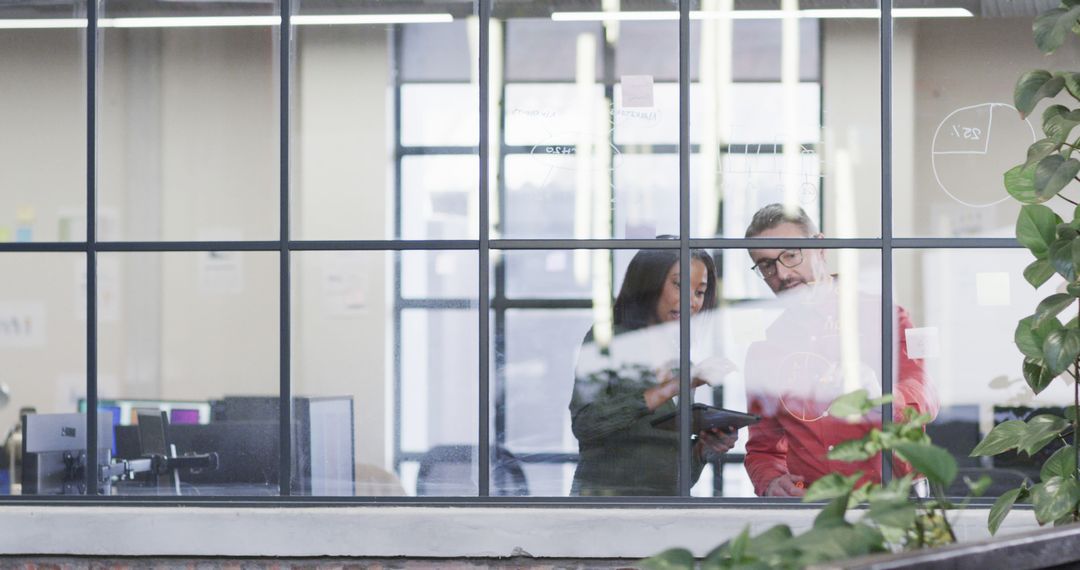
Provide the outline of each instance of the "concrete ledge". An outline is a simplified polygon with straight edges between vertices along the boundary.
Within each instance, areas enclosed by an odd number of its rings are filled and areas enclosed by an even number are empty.
[[[303,557],[327,556],[350,557],[488,558],[523,556],[550,558],[642,558],[678,545],[703,555],[750,524],[754,534],[782,521],[797,532],[809,527],[817,511],[809,509],[709,508],[550,508],[374,507],[294,508],[0,506],[0,555]],[[989,536],[986,530],[987,509],[972,509],[952,515],[960,541],[978,540]],[[1037,529],[1032,511],[1016,511],[1008,517],[999,535]]]

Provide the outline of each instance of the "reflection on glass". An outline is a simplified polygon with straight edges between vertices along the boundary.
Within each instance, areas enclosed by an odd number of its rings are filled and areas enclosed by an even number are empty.
[[[611,18],[598,21],[586,12],[563,12],[560,3],[532,2],[526,8],[519,3],[495,1],[492,17],[505,23],[502,34],[493,34],[489,47],[494,54],[505,54],[505,75],[493,75],[492,108],[503,112],[503,117],[493,117],[492,124],[503,127],[492,132],[493,179],[504,182],[492,187],[492,228],[502,238],[654,238],[658,228],[676,229],[678,182],[677,161],[677,140],[671,140],[671,122],[679,117],[677,99],[670,97],[673,86],[677,92],[678,23],[661,17],[653,21],[619,22],[617,8]],[[648,181],[621,172],[630,161],[650,172]],[[660,10],[675,14],[670,5],[638,6],[637,10]]]
[[[881,482],[882,464],[880,455],[861,461],[838,461],[827,456],[841,442],[862,437],[873,427],[881,425],[880,412],[873,412],[857,421],[831,416],[828,408],[838,396],[862,389],[872,398],[881,396],[881,305],[876,264],[853,250],[836,251],[833,265],[824,249],[806,248],[795,249],[752,249],[747,271],[756,271],[777,297],[752,304],[753,310],[772,316],[758,322],[758,328],[746,350],[744,376],[749,410],[763,418],[749,429],[745,465],[756,495],[798,497],[816,480],[832,472],[847,475],[862,472],[862,482]],[[897,370],[893,388],[895,421],[901,419],[905,407],[936,416],[938,401],[922,362],[901,344],[895,358]],[[747,233],[751,237],[812,238],[821,234],[804,211],[789,212],[776,203],[757,212]],[[906,309],[897,306],[895,339],[914,328]],[[897,460],[892,471],[899,476],[909,472],[911,467]]]
[[[86,156],[85,5],[82,1],[62,2],[33,0],[0,3],[0,19],[6,23],[0,30],[0,121],[3,127],[0,131],[0,242],[84,241],[86,237]]]
[[[102,19],[98,103],[99,240],[233,240],[277,238],[279,191],[279,92],[276,49],[280,28],[275,17],[279,10],[276,2],[236,5],[206,4],[185,5],[163,0],[133,3],[105,0],[100,11]]]
[[[506,289],[515,295],[493,299],[494,348],[493,389],[494,436],[493,485],[497,485],[501,473],[523,472],[527,487],[512,487],[509,494],[550,495],[677,495],[678,437],[670,426],[653,426],[654,422],[675,411],[679,341],[678,323],[680,303],[678,249],[615,252],[602,250],[499,252],[495,264],[505,266]],[[695,314],[715,305],[717,281],[713,260],[705,251],[694,251],[691,275],[694,285],[691,306]],[[694,479],[701,473],[705,461],[725,452],[732,442],[710,433],[706,442],[694,445]],[[560,263],[568,287],[553,297],[533,285],[547,274],[552,263]],[[612,287],[612,254],[625,259],[618,263],[618,295]],[[726,369],[719,360],[718,379]]]
[[[894,80],[894,141],[894,190],[895,234],[901,236],[964,237],[1012,237],[1020,204],[1009,198],[1003,183],[1003,173],[1025,161],[1029,145],[1044,137],[1041,116],[1055,101],[1046,99],[1025,120],[1012,105],[1015,85],[1022,74],[1033,69],[1070,69],[1076,65],[1078,50],[1073,42],[1051,55],[1042,54],[1031,41],[1031,27],[1041,5],[1035,2],[1021,2],[999,7],[979,4],[965,5],[958,17],[944,17],[932,11],[902,22],[894,34],[895,60],[904,62]],[[1071,216],[1074,207],[1061,199],[1046,203],[1063,215]],[[951,49],[954,43],[963,49]]]
[[[832,237],[861,237],[879,235],[880,174],[878,84],[860,79],[878,76],[878,20],[844,7],[828,10],[790,9],[763,2],[740,3],[738,9],[717,0],[699,0],[692,9],[701,11],[699,24],[691,27],[692,75],[690,125],[692,141],[700,158],[691,168],[692,231],[695,236],[740,237],[754,212],[773,201],[807,210],[817,223],[827,222]],[[854,224],[842,225],[836,220],[855,215]]]
[[[32,434],[31,449],[54,452],[62,447],[72,451],[85,451],[85,440],[57,442],[52,437],[60,433],[59,425],[77,426],[77,433],[84,433],[87,416],[79,414],[78,400],[85,396],[86,374],[86,321],[85,255],[77,253],[0,253],[0,274],[5,275],[0,285],[0,361],[5,362],[5,371],[0,380],[0,429],[3,433],[6,453],[5,467],[10,475],[0,486],[0,494],[83,494],[86,490],[75,487],[64,488],[62,461],[53,454],[41,457],[44,468],[23,477],[22,441],[26,438],[21,426],[23,414],[39,414],[43,423],[38,424],[38,433]]]
[[[114,452],[121,459],[138,459],[151,454],[171,455],[173,445],[178,455],[217,455],[217,468],[181,469],[158,477],[145,473],[113,486],[116,494],[261,496],[278,494],[279,418],[278,255],[271,252],[220,252],[134,253],[100,253],[98,269],[98,392],[100,409],[112,413],[115,437]],[[297,446],[311,429],[311,422],[294,426]]]
[[[479,230],[477,153],[479,118],[475,8],[472,2],[437,6],[384,1],[332,6],[316,0],[302,0],[294,17],[292,160],[292,205],[295,221],[291,230],[300,239],[476,239]],[[312,21],[329,20],[330,25],[315,25]]]
[[[1061,446],[1057,441],[1031,458],[1013,453],[984,458],[970,458],[969,453],[994,425],[1013,419],[1025,419],[1041,413],[1062,414],[1062,408],[1073,403],[1073,387],[1057,380],[1037,396],[1032,393],[1022,374],[1024,357],[1016,347],[1012,333],[1018,321],[1030,315],[1041,300],[1065,289],[1064,279],[1056,274],[1036,291],[1023,279],[1023,268],[1032,261],[1030,253],[1025,249],[1001,250],[964,249],[960,250],[898,250],[894,276],[897,302],[909,308],[921,327],[907,331],[903,340],[910,355],[924,359],[927,373],[938,381],[942,413],[926,428],[936,444],[948,449],[957,460],[961,474],[974,480],[986,474],[994,481],[987,493],[992,496],[1017,487],[1025,478],[1038,483],[1041,463]],[[948,494],[960,496],[967,494],[961,479]],[[1059,316],[1063,322],[1075,316],[1075,306]]]
[[[311,473],[311,484],[294,488],[297,494],[318,496],[343,495],[369,496],[408,495],[476,496],[477,488],[476,470],[478,339],[476,306],[478,262],[476,252],[446,251],[369,252],[365,251],[322,251],[294,253],[293,373],[293,392],[299,399],[310,401],[310,418],[320,418],[322,445],[316,447],[318,433],[312,430],[311,470],[321,464],[323,474]],[[296,458],[297,471],[306,467],[303,456]],[[399,279],[388,278],[400,267]],[[309,413],[298,407],[299,419]],[[332,411],[315,414],[316,407]]]

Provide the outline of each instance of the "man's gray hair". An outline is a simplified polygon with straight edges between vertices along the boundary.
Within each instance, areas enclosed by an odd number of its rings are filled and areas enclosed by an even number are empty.
[[[756,236],[766,231],[774,228],[784,223],[792,223],[800,226],[808,237],[816,235],[818,231],[817,227],[802,208],[798,206],[794,206],[790,209],[778,202],[765,206],[756,212],[745,234],[747,238]]]

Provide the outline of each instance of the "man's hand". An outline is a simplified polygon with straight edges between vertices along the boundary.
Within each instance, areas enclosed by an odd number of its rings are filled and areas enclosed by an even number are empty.
[[[771,481],[767,487],[765,494],[766,496],[787,497],[801,497],[805,495],[804,477],[791,474],[784,474]]]
[[[734,445],[739,437],[736,431],[729,433],[717,428],[712,429],[699,432],[697,448],[699,457],[704,461],[710,462],[718,458],[729,451]]]

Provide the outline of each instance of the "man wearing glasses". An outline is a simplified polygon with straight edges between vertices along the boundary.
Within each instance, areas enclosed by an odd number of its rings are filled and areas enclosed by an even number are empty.
[[[866,388],[872,397],[880,393],[880,321],[880,296],[848,292],[847,310],[841,308],[840,277],[829,272],[823,248],[751,249],[752,269],[772,289],[783,312],[766,329],[765,340],[752,344],[748,351],[745,374],[750,412],[762,415],[762,421],[750,427],[744,463],[758,496],[800,497],[814,480],[834,471],[847,476],[861,470],[864,482],[881,482],[881,456],[855,463],[828,460],[828,451],[843,441],[862,437],[872,426],[881,424],[881,418],[872,416],[854,424],[828,415],[828,406],[835,397],[859,387]],[[913,326],[905,309],[896,307],[898,380],[894,384],[894,421],[900,421],[905,406],[936,415],[937,404],[920,361],[908,357],[904,331]],[[787,209],[781,204],[770,204],[757,212],[746,232],[746,237],[773,238],[823,238],[802,208]],[[894,472],[901,476],[911,470],[906,463],[894,461]],[[858,276],[850,275],[844,286],[853,287]]]

